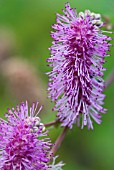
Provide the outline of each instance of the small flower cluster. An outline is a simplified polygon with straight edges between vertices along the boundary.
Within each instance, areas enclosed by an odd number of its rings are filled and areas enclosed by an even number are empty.
[[[13,107],[11,111],[11,109],[8,109],[8,113],[4,116],[7,118],[7,121],[0,119],[0,169],[3,170],[49,170],[47,169],[54,170],[59,170],[63,166],[62,162],[57,165],[53,165],[55,164],[49,165],[50,160],[48,157],[49,152],[51,148],[52,144],[49,138],[45,137],[47,136],[47,132],[45,129],[44,125],[40,122],[40,118],[38,117],[37,116],[41,109],[41,107],[37,112],[38,103],[33,103],[32,107],[31,107],[29,111],[28,107],[28,103],[26,101],[26,104],[22,103],[18,107],[17,105],[16,111]]]
[[[81,12],[77,15],[76,9],[72,9],[68,2],[65,6],[66,10],[63,9],[64,15],[57,14],[56,25],[55,23],[52,27],[55,31],[50,34],[54,41],[52,43],[53,45],[49,48],[51,52],[51,57],[46,60],[52,63],[48,65],[53,68],[51,72],[48,73],[49,77],[49,86],[48,84],[49,97],[56,103],[54,109],[58,111],[57,118],[62,122],[62,126],[67,126],[71,129],[75,122],[79,127],[81,121],[81,127],[88,126],[88,129],[93,129],[93,125],[92,120],[93,118],[99,125],[101,122],[101,113],[106,113],[106,109],[103,108],[103,101],[106,95],[102,94],[104,87],[103,72],[106,69],[102,67],[105,62],[104,57],[109,56],[107,53],[111,44],[108,42],[112,39],[103,33],[107,31],[101,31],[100,28],[104,25],[99,14],[92,13],[88,10]]]

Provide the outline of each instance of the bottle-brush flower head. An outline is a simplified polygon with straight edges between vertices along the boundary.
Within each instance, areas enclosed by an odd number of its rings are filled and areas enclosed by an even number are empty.
[[[58,111],[57,118],[62,122],[62,126],[67,126],[71,129],[75,122],[79,127],[81,122],[81,126],[82,128],[87,125],[89,129],[93,129],[92,120],[93,118],[99,125],[101,122],[101,113],[105,113],[107,111],[103,107],[103,101],[106,95],[102,94],[104,86],[103,73],[104,70],[103,65],[105,61],[103,57],[108,56],[107,52],[111,44],[108,42],[112,39],[103,33],[107,32],[100,29],[104,24],[101,20],[100,14],[93,13],[88,10],[81,12],[77,15],[76,9],[72,9],[69,3],[65,3],[65,10],[63,10],[64,15],[57,14],[56,23],[51,27],[55,30],[50,34],[53,39],[52,46],[49,48],[51,52],[51,56],[47,60],[48,62],[52,62],[48,65],[52,67],[52,71],[48,73],[49,77],[49,82],[48,86],[49,96],[55,103],[54,110]]]
[[[57,167],[61,168],[63,165],[61,162],[56,165],[55,166],[55,162],[52,164],[50,164],[50,160],[48,156],[49,153],[52,146],[52,144],[50,138],[47,138],[47,130],[46,132],[45,127],[41,122],[39,117],[38,116],[39,111],[40,113],[41,107],[37,111],[38,103],[33,103],[32,107],[28,108],[28,102],[25,103],[21,103],[16,109],[12,108],[13,109],[8,109],[8,113],[5,116],[7,120],[0,119],[0,169],[3,170],[53,170]]]

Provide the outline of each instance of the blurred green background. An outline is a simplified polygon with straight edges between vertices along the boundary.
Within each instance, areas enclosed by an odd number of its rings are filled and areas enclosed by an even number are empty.
[[[50,47],[52,39],[50,37],[51,25],[55,23],[55,16],[56,12],[61,13],[61,11],[64,7],[65,0],[0,0],[0,79],[1,77],[0,86],[0,113],[2,117],[5,112],[7,112],[7,108],[14,106],[21,101],[26,99],[32,102],[31,100],[39,100],[44,105],[44,109],[42,111],[42,118],[44,122],[49,122],[55,119],[55,114],[51,110],[53,105],[47,97],[46,91],[48,79],[45,73],[51,69],[47,67],[46,59],[49,55],[48,47]],[[87,129],[81,130],[76,126],[70,131],[68,133],[62,145],[59,149],[57,153],[60,156],[58,160],[63,160],[66,164],[63,169],[66,170],[114,170],[114,101],[114,82],[105,91],[107,96],[105,100],[105,106],[108,110],[107,114],[102,116],[103,121],[101,125],[96,125],[94,122],[94,131],[88,131]],[[100,13],[105,16],[106,20],[108,23],[107,29],[113,28],[114,20],[114,0],[69,0],[72,7],[76,7],[78,12],[88,9],[96,13]],[[114,47],[111,47],[111,51],[112,57],[106,58],[107,62],[104,66],[108,69],[105,73],[105,80],[114,68]],[[62,128],[58,129],[51,129],[50,137],[51,135],[53,143],[59,134]]]

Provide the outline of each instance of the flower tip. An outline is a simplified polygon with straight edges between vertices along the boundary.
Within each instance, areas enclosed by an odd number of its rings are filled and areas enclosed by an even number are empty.
[[[70,3],[68,2],[65,3],[66,6],[70,6]]]

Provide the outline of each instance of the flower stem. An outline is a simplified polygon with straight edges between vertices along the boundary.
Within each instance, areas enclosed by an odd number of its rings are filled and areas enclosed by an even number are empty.
[[[114,78],[114,72],[113,70],[107,79],[105,83],[105,88],[104,86],[105,90],[112,82],[113,84]]]
[[[51,150],[49,155],[49,159],[51,159],[54,155],[61,144],[68,130],[68,129],[67,125],[63,130],[59,137],[57,139],[54,145]]]
[[[48,127],[53,126],[59,123],[59,120],[58,119],[52,122],[50,122],[46,124],[43,125],[46,127]]]

